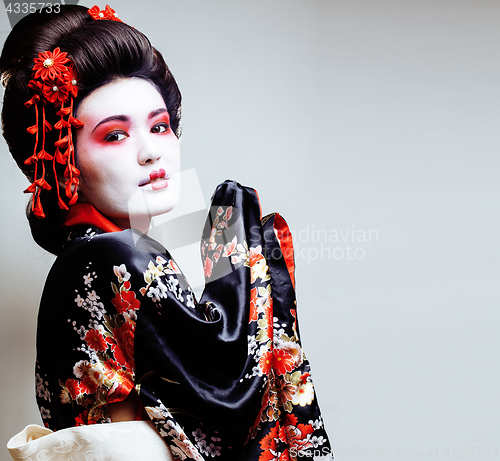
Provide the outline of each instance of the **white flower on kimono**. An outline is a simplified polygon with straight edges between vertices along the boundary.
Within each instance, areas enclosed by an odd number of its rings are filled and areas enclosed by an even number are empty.
[[[128,281],[130,278],[131,274],[128,272],[125,264],[121,264],[120,266],[113,266],[113,269],[114,273],[118,279],[119,283],[123,283],[124,281]]]
[[[163,272],[156,266],[154,264],[151,260],[148,264],[148,272],[153,276],[153,280],[157,277],[161,277],[163,274]]]
[[[52,418],[51,417],[50,412],[49,410],[44,408],[45,407],[40,407],[40,410],[41,416],[43,420]]]
[[[151,286],[150,286],[148,291],[147,296],[152,299],[153,302],[160,302],[160,292],[159,288]]]
[[[213,457],[218,456],[222,455],[221,454],[220,452],[221,448],[220,446],[217,446],[212,443],[206,447],[206,449],[205,453]]]
[[[198,447],[200,452],[208,456],[214,457],[216,456],[220,456],[220,452],[221,448],[220,446],[217,446],[212,443],[208,444],[206,440],[202,440],[197,444],[197,448]]]
[[[206,436],[200,428],[197,428],[195,432],[194,430],[192,433],[196,442],[198,442],[206,438]]]
[[[81,340],[85,340],[84,339],[86,335],[87,331],[84,326],[82,326],[76,330],[79,335]]]
[[[157,279],[157,287],[159,290],[159,294],[160,298],[166,299],[167,297],[167,286],[159,279]]]
[[[297,342],[292,341],[288,341],[286,342],[282,342],[279,346],[281,349],[285,351],[293,357],[295,362],[294,361],[294,366],[297,367],[301,365],[303,361],[303,352],[300,346]]]
[[[313,446],[315,448],[317,448],[322,445],[326,442],[326,439],[322,436],[318,437],[314,436],[310,438],[309,441]]]
[[[81,298],[82,297],[78,294],[76,299],[74,301],[77,303],[78,307],[83,307],[81,306],[85,304],[85,299]]]
[[[160,256],[157,256],[156,261],[156,263],[160,265],[163,265],[168,261],[166,260]]]
[[[257,348],[258,347],[257,342],[254,336],[248,335],[248,355],[253,355]]]
[[[192,293],[190,288],[189,287],[189,292],[186,296],[186,306],[188,307],[195,308],[194,297],[194,296]]]
[[[260,244],[254,248],[250,248],[249,262],[251,271],[251,283],[254,283],[259,277],[262,281],[266,281],[270,279],[268,272],[268,266],[266,261],[262,253],[262,248]]]
[[[106,311],[104,307],[103,303],[93,303],[92,305],[87,308],[87,309],[91,314],[91,316],[98,319],[99,321],[103,316],[103,315]]]
[[[181,287],[177,285],[179,285],[179,280],[175,278],[173,277],[175,276],[170,276],[167,282],[167,286],[168,290],[172,292],[176,297],[179,301],[183,301],[182,291],[183,291]]]
[[[95,290],[91,290],[93,291],[88,294],[88,300],[92,301],[96,301],[100,299],[100,297],[96,294]]]
[[[261,369],[259,365],[257,365],[252,368],[252,374],[248,376],[250,377],[257,376],[262,376],[263,374]],[[256,357],[259,358],[259,356]]]
[[[315,429],[313,430],[317,430],[323,427],[323,422],[321,416],[316,420],[309,420],[308,423],[310,425]]]
[[[314,390],[313,383],[308,381],[303,381],[298,385],[293,397],[292,402],[295,405],[299,405],[303,407],[307,405],[311,405],[311,404],[314,399]]]
[[[81,379],[85,377],[89,372],[91,369],[91,364],[86,360],[82,360],[75,364],[75,365],[73,369],[74,374],[77,378]]]
[[[84,280],[84,284],[90,287],[93,280],[90,273],[87,273],[89,274],[83,276]]]
[[[179,459],[191,458],[199,461],[204,461],[204,460],[199,453],[199,451],[187,437],[184,432],[178,432],[177,437],[173,439],[173,441],[177,447],[170,446],[172,452],[178,455],[181,453],[184,457]]]
[[[93,382],[99,386],[103,385],[105,380],[110,376],[114,376],[115,375],[114,371],[119,365],[109,359],[103,362],[98,357],[96,362],[92,364],[89,371],[88,376]]]
[[[167,281],[167,284],[168,290],[174,293],[176,293],[177,289],[177,285],[179,285],[179,283],[178,279],[177,279],[172,276],[171,275]]]

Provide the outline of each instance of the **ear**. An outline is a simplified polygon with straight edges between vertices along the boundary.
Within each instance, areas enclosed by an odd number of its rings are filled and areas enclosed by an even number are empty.
[[[82,203],[89,203],[82,190],[80,184],[76,185],[78,186],[72,186],[72,192],[74,192],[74,188],[76,187],[76,191],[78,192],[78,198],[77,202]],[[65,181],[59,178],[58,179],[59,190],[66,196],[65,192],[66,186]]]

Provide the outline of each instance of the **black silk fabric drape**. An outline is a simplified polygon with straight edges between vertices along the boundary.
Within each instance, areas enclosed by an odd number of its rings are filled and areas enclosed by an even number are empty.
[[[276,213],[261,220],[257,193],[230,180],[217,187],[203,233],[201,249],[207,286],[197,303],[188,284],[171,256],[156,242],[132,230],[104,234],[95,229],[77,229],[49,275],[40,308],[38,332],[37,397],[44,422],[54,429],[80,424],[109,422],[108,404],[122,400],[135,387],[149,416],[177,459],[236,461],[282,461],[330,454],[330,447],[323,425],[307,361],[300,343],[295,302],[293,250],[289,231],[283,219]]]

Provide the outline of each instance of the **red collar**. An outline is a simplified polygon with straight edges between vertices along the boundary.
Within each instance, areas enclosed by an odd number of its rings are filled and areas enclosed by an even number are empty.
[[[117,232],[123,230],[103,215],[90,203],[77,203],[70,207],[63,225],[70,227],[80,225],[91,225],[105,232]]]

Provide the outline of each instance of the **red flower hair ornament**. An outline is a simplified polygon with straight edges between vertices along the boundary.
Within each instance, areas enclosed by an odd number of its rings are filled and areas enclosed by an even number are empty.
[[[49,190],[53,188],[46,180],[47,170],[52,169],[54,175],[59,208],[67,210],[77,201],[80,171],[75,167],[75,155],[72,128],[80,128],[85,125],[73,116],[73,103],[78,93],[76,72],[73,64],[66,54],[58,47],[51,51],[40,52],[38,57],[34,58],[34,65],[32,69],[32,78],[27,86],[35,93],[24,105],[27,107],[35,106],[36,121],[35,125],[28,127],[27,131],[36,136],[33,155],[24,161],[26,165],[34,164],[34,171],[33,182],[24,192],[33,194],[31,208],[35,216],[39,218],[46,218],[40,199],[41,190]],[[115,11],[108,5],[102,10],[96,5],[88,10],[88,14],[95,20],[110,20],[122,22]],[[46,133],[54,129],[59,131],[58,140],[54,143],[55,151],[50,148],[50,154],[45,148]],[[52,125],[46,120],[45,108],[48,103],[59,109],[56,114],[60,119]],[[56,167],[58,163],[66,166],[64,173],[64,192],[66,202],[61,192]]]
[[[88,10],[88,14],[95,20],[110,20],[123,22],[119,18],[117,13],[107,4],[105,10],[101,10],[97,5],[95,5]]]

